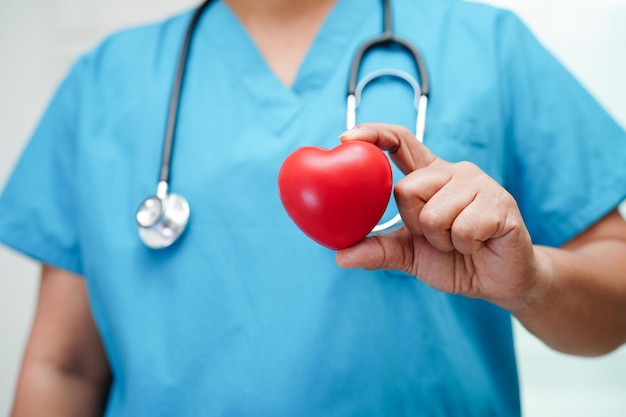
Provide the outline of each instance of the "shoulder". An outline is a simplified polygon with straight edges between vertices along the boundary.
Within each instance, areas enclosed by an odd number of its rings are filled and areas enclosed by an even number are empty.
[[[399,15],[412,17],[423,16],[433,25],[446,30],[452,29],[452,32],[466,35],[471,32],[478,33],[487,33],[494,34],[502,30],[504,26],[517,25],[523,26],[522,20],[511,10],[490,4],[483,3],[479,1],[449,0],[398,0],[398,6],[407,8],[408,13],[396,13]]]
[[[422,48],[428,60],[435,65],[439,62],[444,69],[461,66],[467,70],[476,69],[476,75],[486,74],[497,69],[501,61],[510,55],[519,52],[520,46],[537,40],[520,17],[510,10],[492,5],[473,1],[449,0],[396,0],[395,14],[398,28],[402,33]]]
[[[181,36],[186,29],[193,11],[187,11],[158,22],[130,27],[120,30],[111,34],[102,40],[90,53],[97,57],[103,58],[120,55],[127,56],[132,56],[141,55],[171,46],[173,43],[179,46],[181,40]]]
[[[168,96],[182,42],[193,11],[187,11],[158,22],[130,27],[112,33],[101,40],[93,47],[78,57],[58,90],[74,97],[74,105],[73,118],[85,121],[122,111],[139,106],[147,101],[161,99]]]
[[[186,28],[191,17],[192,11],[187,11],[158,22],[130,27],[114,32],[103,39],[94,47],[80,56],[75,66],[75,72],[80,71],[87,81],[107,80],[107,82],[132,78],[136,76],[147,76],[156,71],[166,70],[171,71],[174,66],[174,57],[178,54]]]
[[[422,0],[418,1],[412,0],[402,0],[406,3],[413,3],[415,6],[431,12],[443,14],[464,20],[482,19],[480,21],[497,19],[504,15],[513,13],[508,9],[479,1],[455,0]]]

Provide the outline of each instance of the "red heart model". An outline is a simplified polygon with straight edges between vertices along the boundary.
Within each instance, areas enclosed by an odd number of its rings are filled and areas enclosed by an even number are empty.
[[[391,166],[385,154],[373,144],[361,141],[350,141],[342,144],[331,150],[318,147],[301,147],[288,156],[281,167],[278,178],[279,195],[288,215],[301,230],[314,241],[330,249],[341,249],[353,245],[368,235],[384,213],[390,198],[393,182]]]

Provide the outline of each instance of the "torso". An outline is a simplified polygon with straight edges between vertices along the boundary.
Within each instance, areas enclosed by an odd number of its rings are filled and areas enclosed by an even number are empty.
[[[411,277],[392,271],[343,270],[335,265],[334,253],[312,242],[293,225],[280,204],[276,183],[281,162],[300,145],[335,147],[345,124],[345,89],[351,57],[360,42],[380,32],[379,0],[340,0],[311,44],[312,30],[297,43],[306,56],[283,65],[272,59],[262,60],[272,53],[258,49],[223,2],[214,2],[199,22],[185,79],[173,159],[171,191],[186,196],[192,209],[188,230],[173,247],[157,252],[145,248],[138,239],[134,213],[140,201],[154,191],[161,149],[163,123],[175,59],[189,16],[179,17],[163,25],[115,36],[91,56],[88,88],[84,92],[78,152],[81,249],[95,321],[101,331],[115,376],[109,415],[306,416],[407,416],[424,414],[454,416],[516,415],[518,405],[509,316],[491,305],[438,293]],[[454,56],[441,51],[439,36],[445,39],[449,28],[440,22],[433,33],[425,29],[435,19],[416,12],[418,2],[396,0],[398,31],[423,47],[438,92],[429,115],[426,142],[447,159],[471,159],[499,175],[489,156],[497,141],[485,148],[486,138],[476,135],[476,119],[492,127],[498,94],[484,93],[447,91],[459,81],[451,77],[442,81],[440,75]],[[404,84],[368,91],[358,118],[413,124],[412,98]],[[374,65],[404,65],[404,55],[394,52],[369,59],[363,71]],[[481,79],[492,79],[487,58],[463,64],[467,70],[481,73]],[[292,74],[279,82],[270,62]],[[436,100],[446,103],[446,120]],[[472,83],[464,83],[465,89],[481,88]]]

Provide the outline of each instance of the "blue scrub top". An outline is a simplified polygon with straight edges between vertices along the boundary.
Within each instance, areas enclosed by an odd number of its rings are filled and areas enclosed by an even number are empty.
[[[307,239],[289,219],[279,201],[276,175],[285,157],[301,145],[336,146],[344,128],[346,83],[352,55],[362,41],[381,32],[380,0],[339,0],[313,43],[292,87],[287,89],[275,77],[232,12],[218,0],[202,16],[193,42],[183,94],[173,161],[171,191],[187,196],[192,212],[188,230],[176,245],[158,252],[145,248],[138,238],[134,215],[141,200],[155,192],[169,93],[179,48],[191,14],[115,34],[78,60],[50,104],[0,199],[0,241],[47,263],[85,276],[93,313],[114,374],[106,416],[517,416],[521,412],[509,314],[487,303],[441,293],[402,273],[339,269],[332,252]],[[396,32],[417,45],[424,55],[433,86],[425,142],[439,156],[449,161],[472,160],[514,194],[536,244],[560,245],[613,209],[626,193],[626,134],[511,13],[483,5],[443,0],[393,0]],[[358,119],[413,125],[415,115],[409,86],[384,80],[367,89]],[[402,51],[375,52],[365,62],[362,74],[387,65],[415,72]]]

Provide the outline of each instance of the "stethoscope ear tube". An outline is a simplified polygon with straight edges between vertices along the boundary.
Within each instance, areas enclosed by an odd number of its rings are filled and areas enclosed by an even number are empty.
[[[393,35],[391,27],[391,12],[389,0],[383,0],[384,20],[384,31],[382,35],[364,43],[357,51],[351,65],[348,84],[346,123],[346,128],[351,130],[356,124],[356,111],[361,100],[362,91],[371,81],[383,77],[391,77],[398,78],[406,82],[414,89],[414,106],[417,113],[415,127],[415,137],[419,142],[423,142],[426,125],[426,116],[428,104],[429,84],[428,76],[423,59],[415,46],[403,39]],[[415,78],[403,71],[391,69],[383,69],[372,72],[357,83],[360,66],[365,54],[376,47],[385,46],[391,44],[398,45],[407,50],[413,59],[419,78],[419,83]],[[376,235],[384,233],[400,225],[402,221],[400,214],[396,214],[392,219],[374,227],[371,234]]]
[[[425,132],[429,90],[429,79],[425,64],[418,49],[411,43],[393,34],[392,23],[392,15],[390,0],[383,0],[383,34],[363,43],[356,52],[351,65],[348,82],[346,128],[351,130],[356,124],[356,110],[359,105],[363,89],[372,81],[381,77],[394,77],[406,81],[414,89],[414,106],[417,111],[415,133],[416,140],[423,142]],[[408,51],[414,62],[419,78],[419,82],[406,72],[390,69],[384,69],[376,71],[366,76],[357,84],[358,75],[363,58],[368,52],[377,47],[384,47],[388,45],[397,45]],[[397,213],[391,220],[375,226],[370,234],[374,235],[381,234],[398,226],[402,223],[402,217]]]
[[[425,130],[426,116],[428,101],[428,97],[422,94],[419,83],[409,74],[403,71],[392,69],[382,69],[373,72],[364,77],[355,88],[354,94],[348,96],[347,107],[346,128],[350,129],[354,127],[356,123],[356,111],[361,101],[362,92],[369,83],[381,77],[392,77],[400,79],[406,82],[413,88],[414,94],[414,99],[413,103],[417,114],[416,118],[415,133],[416,140],[423,142]],[[371,235],[379,235],[393,229],[401,224],[403,220],[398,212],[391,220],[375,226],[371,231]]]
[[[374,48],[390,45],[394,45],[399,46],[407,51],[415,64],[419,79],[421,95],[428,97],[430,93],[430,86],[428,74],[425,63],[418,49],[410,42],[400,37],[394,35],[392,27],[392,12],[390,4],[390,0],[383,0],[383,33],[363,43],[358,49],[354,56],[351,64],[348,82],[348,96],[355,94],[360,67],[365,55]]]

